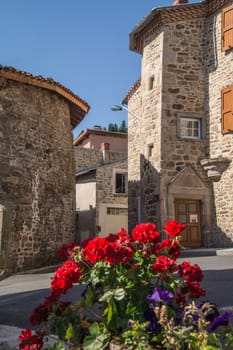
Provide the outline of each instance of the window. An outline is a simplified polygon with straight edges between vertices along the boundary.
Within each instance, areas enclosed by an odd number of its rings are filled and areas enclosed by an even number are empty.
[[[180,120],[180,137],[184,138],[197,139],[201,139],[201,121],[200,119],[192,118],[181,117]]]
[[[233,48],[233,6],[231,6],[229,7],[224,9],[222,13],[222,51],[226,51],[232,48]]]
[[[128,214],[128,209],[126,208],[111,207],[107,207],[107,215],[119,215],[117,216],[122,215],[127,216]]]
[[[116,194],[127,194],[127,172],[123,170],[120,170],[114,169],[114,173],[113,171],[114,177],[114,185],[113,192]]]
[[[148,155],[148,158],[151,158],[153,154],[153,150],[154,146],[153,144],[149,144],[148,147],[148,153],[147,151]]]
[[[233,131],[233,86],[229,87],[228,87],[222,90],[222,133],[225,134]]]
[[[154,87],[154,75],[150,77],[148,83],[148,90],[152,90]]]

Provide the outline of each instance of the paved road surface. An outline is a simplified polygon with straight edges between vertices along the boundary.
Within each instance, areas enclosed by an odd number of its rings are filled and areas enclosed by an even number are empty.
[[[31,327],[28,318],[29,315],[34,308],[43,301],[44,297],[50,293],[49,289],[51,273],[45,273],[41,274],[26,274],[14,275],[5,279],[0,282],[0,324],[15,326],[23,328],[27,327]],[[228,256],[211,256],[194,258],[196,257],[181,259],[191,261],[192,264],[197,263],[200,265],[204,272],[205,278],[201,286],[207,290],[207,299],[218,304],[221,310],[233,310],[233,255]],[[80,287],[74,287],[65,298],[69,300],[77,300],[81,292]]]

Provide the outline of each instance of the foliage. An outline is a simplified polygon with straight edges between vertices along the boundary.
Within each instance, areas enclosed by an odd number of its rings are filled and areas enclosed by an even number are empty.
[[[42,330],[33,332],[28,329],[23,331],[20,337],[20,350],[40,350],[43,345],[43,338],[51,334],[57,335],[58,341],[49,350],[73,349],[96,350],[108,349],[109,343],[115,341],[125,345],[128,350],[170,349],[183,350],[196,350],[233,349],[233,328],[229,323],[230,313],[226,312],[220,316],[217,306],[207,301],[198,304],[197,299],[206,295],[200,284],[203,278],[203,273],[197,264],[191,265],[189,261],[177,262],[181,252],[180,235],[184,225],[171,220],[165,225],[164,229],[169,237],[161,242],[160,234],[152,223],[148,223],[137,225],[130,235],[123,229],[116,234],[111,234],[106,237],[98,237],[85,241],[81,245],[71,244],[59,248],[59,255],[64,261],[62,265],[55,273],[51,281],[51,294],[31,313],[30,320],[33,326],[43,326]],[[80,298],[76,303],[65,302],[60,299],[75,284],[82,284],[85,288]]]
[[[126,124],[125,120],[123,120],[119,126],[115,123],[114,124],[112,123],[111,122],[108,126],[108,131],[116,132],[127,133],[128,130]]]

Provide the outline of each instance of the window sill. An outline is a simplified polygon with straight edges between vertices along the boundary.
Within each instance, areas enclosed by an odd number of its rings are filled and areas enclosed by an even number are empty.
[[[128,193],[114,193],[112,194],[116,197],[120,196],[118,197],[123,197],[123,196],[127,197],[128,195]]]
[[[196,141],[200,142],[201,141],[205,141],[205,139],[203,138],[193,138],[189,137],[191,138],[187,137],[182,137],[178,136],[177,139],[179,139],[181,141]]]

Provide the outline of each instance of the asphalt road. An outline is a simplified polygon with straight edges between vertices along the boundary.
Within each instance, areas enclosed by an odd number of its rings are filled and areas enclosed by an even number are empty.
[[[31,327],[28,317],[32,310],[42,302],[45,296],[46,296],[50,293],[49,286],[52,273],[41,273],[39,274],[24,274],[14,275],[0,281],[0,324],[4,325],[15,326],[22,328]],[[207,295],[203,300],[209,300],[216,303],[222,311],[229,310],[233,311],[233,255],[227,256],[218,256],[198,257],[186,258],[181,260],[189,260],[192,264],[197,263],[200,265],[203,270],[205,277],[202,283],[202,287],[207,290]],[[80,287],[74,287],[67,295],[64,299],[75,301],[78,300],[79,296],[82,291]]]

